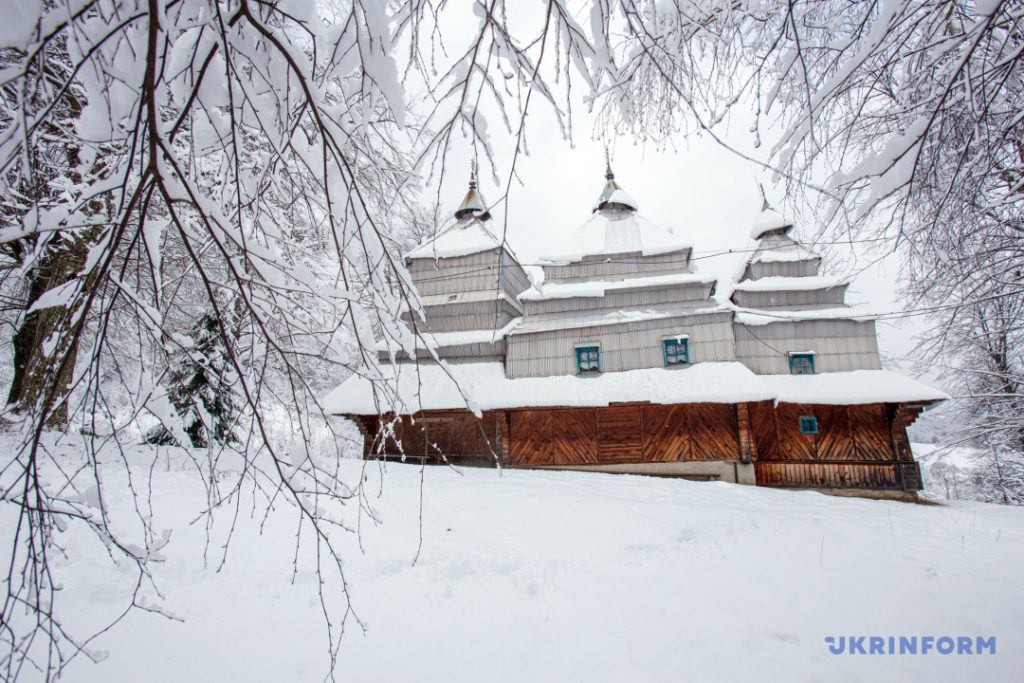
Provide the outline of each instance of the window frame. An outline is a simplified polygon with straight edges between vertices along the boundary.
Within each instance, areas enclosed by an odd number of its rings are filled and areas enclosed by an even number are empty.
[[[664,338],[662,341],[663,359],[664,367],[674,367],[690,365],[689,340],[688,336],[678,336],[676,337]],[[674,345],[683,349],[682,355],[677,350],[674,354],[677,358],[676,362],[669,363],[669,349],[670,345]],[[684,360],[677,360],[680,354]]]
[[[798,416],[798,424],[801,434],[810,435],[816,435],[819,433],[818,422],[816,416]]]
[[[812,352],[792,352],[788,354],[790,374],[795,375],[816,374],[815,363],[815,354]],[[797,372],[795,362],[807,360],[807,369],[810,371],[803,371]]]
[[[598,374],[602,372],[601,363],[601,356],[600,345],[596,344],[588,344],[575,347],[576,368],[576,374],[581,375]],[[592,359],[586,359],[588,364],[592,362],[596,363],[596,367],[589,367],[586,369],[582,369],[583,358],[583,354],[592,352],[597,355]]]

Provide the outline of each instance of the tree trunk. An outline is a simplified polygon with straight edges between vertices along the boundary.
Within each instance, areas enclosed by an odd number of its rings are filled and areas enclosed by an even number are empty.
[[[6,403],[17,413],[30,412],[44,408],[48,411],[47,426],[55,428],[65,428],[68,421],[67,402],[64,398],[71,386],[79,344],[72,334],[73,310],[62,305],[26,313],[13,338],[14,356],[14,376]],[[26,311],[47,291],[67,282],[79,274],[85,263],[89,241],[82,236],[61,239],[58,246],[52,249],[30,273],[30,283]]]

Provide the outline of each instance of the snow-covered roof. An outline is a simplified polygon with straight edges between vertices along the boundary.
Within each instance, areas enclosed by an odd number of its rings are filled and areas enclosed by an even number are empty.
[[[544,331],[586,327],[598,327],[622,323],[655,320],[721,313],[730,313],[732,308],[701,301],[638,309],[600,310],[595,312],[590,310],[573,313],[562,312],[546,314],[537,314],[526,316],[521,324],[511,334],[525,334]]]
[[[431,410],[469,409],[474,411],[533,407],[599,407],[621,402],[645,402],[664,404],[708,402],[725,403],[772,400],[779,402],[814,404],[859,404],[885,402],[926,402],[949,399],[945,393],[892,371],[868,370],[812,375],[756,375],[740,362],[709,362],[671,369],[657,368],[605,373],[584,377],[572,375],[550,377],[507,379],[502,362],[449,364],[398,364],[397,410],[404,413]],[[361,376],[352,376],[324,398],[324,406],[330,412],[340,414],[376,414],[378,410],[372,383]],[[395,367],[383,368],[393,382]],[[389,410],[393,405],[383,405],[380,410]]]
[[[603,205],[610,204],[616,204],[624,206],[636,211],[640,208],[638,204],[630,195],[616,185],[613,189],[614,181],[610,181],[606,188],[595,205],[593,210],[597,212]]]
[[[758,240],[766,233],[778,230],[787,230],[793,227],[793,222],[785,217],[779,212],[769,207],[765,207],[758,215],[754,222],[750,234],[752,239]]]
[[[764,325],[777,322],[794,321],[825,320],[841,320],[864,321],[874,320],[879,316],[870,305],[861,305],[851,306],[838,306],[826,308],[791,310],[770,309],[770,310],[735,307],[735,321],[745,325]]]
[[[829,276],[772,276],[751,280],[745,280],[734,285],[732,289],[740,291],[755,291],[759,292],[772,291],[816,290],[848,285],[850,281],[849,278],[841,278]]]
[[[659,368],[606,373],[583,377],[572,375],[550,377],[507,379],[501,362],[449,364],[418,364],[407,363],[398,365],[398,397],[402,412],[457,409],[487,410],[528,407],[600,407],[615,402],[649,402],[659,404],[703,402],[726,403],[768,400],[773,398],[772,394],[746,366],[737,362],[711,362],[667,370]],[[377,408],[371,382],[354,375],[325,397],[325,408],[332,413],[351,414],[376,414]]]
[[[502,245],[502,240],[494,234],[484,221],[474,218],[459,221],[444,230],[435,237],[426,241],[406,254],[405,258],[448,258],[468,255],[493,249]]]
[[[427,344],[436,349],[440,348],[481,343],[494,343],[503,339],[522,322],[523,318],[517,317],[500,329],[465,330],[433,333],[429,332],[421,332],[421,336],[416,338],[416,348],[421,349],[427,348]],[[392,345],[399,347],[397,343],[386,340],[379,340],[376,345],[377,350],[388,350]]]
[[[752,263],[796,262],[800,261],[820,260],[821,256],[794,242],[793,247],[784,249],[778,248],[772,249],[758,250],[748,262]]]
[[[915,402],[946,400],[951,397],[944,392],[911,378],[889,370],[854,370],[854,371],[808,375],[765,375],[757,377],[773,392],[776,402],[843,405],[850,404]]]
[[[693,283],[715,284],[716,278],[692,273],[672,273],[672,274],[635,278],[616,281],[591,281],[564,283],[554,282],[534,286],[519,295],[520,301],[583,297],[603,297],[607,291]]]
[[[595,213],[581,226],[570,233],[566,238],[542,255],[540,262],[553,265],[572,263],[591,255],[608,254],[639,253],[643,255],[656,255],[692,248],[685,240],[670,229],[658,225],[634,212],[611,209],[606,209]]]
[[[508,303],[511,308],[522,313],[522,308],[518,300],[511,297],[503,290],[495,289],[479,290],[461,292],[454,292],[450,294],[439,294],[420,297],[420,303],[423,308],[452,304],[463,304],[496,301]],[[403,302],[399,309],[403,313],[408,312],[409,308],[408,304]]]

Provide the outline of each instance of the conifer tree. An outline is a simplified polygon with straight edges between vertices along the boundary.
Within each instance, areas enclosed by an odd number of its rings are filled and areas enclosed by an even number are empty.
[[[231,428],[239,412],[239,406],[235,398],[236,373],[229,360],[229,351],[217,319],[212,313],[205,313],[195,324],[189,334],[193,346],[180,349],[172,358],[167,380],[169,398],[181,420],[185,433],[194,447],[203,447],[211,442],[226,443],[237,440]],[[152,443],[169,444],[178,442],[166,425],[160,424],[147,434],[146,441]]]

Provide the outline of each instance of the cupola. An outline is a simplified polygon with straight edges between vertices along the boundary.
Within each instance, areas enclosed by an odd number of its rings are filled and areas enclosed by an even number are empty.
[[[489,220],[491,216],[487,210],[485,203],[477,188],[475,166],[470,177],[468,190],[464,198],[454,214],[455,218],[460,221],[468,220],[474,218],[481,220]]]
[[[766,198],[762,186],[761,191],[763,202],[761,211],[755,220],[750,233],[752,239],[757,240],[773,235],[786,235],[794,226],[793,221],[788,219],[781,213],[772,208]]]
[[[634,212],[638,210],[638,203],[624,191],[615,180],[614,174],[612,170],[609,161],[606,168],[606,183],[596,204],[593,210],[594,212],[608,210],[613,210]]]

